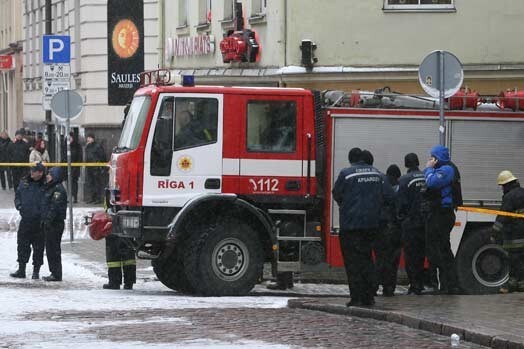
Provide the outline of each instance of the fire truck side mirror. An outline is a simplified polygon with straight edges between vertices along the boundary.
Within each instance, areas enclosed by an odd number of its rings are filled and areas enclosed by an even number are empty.
[[[308,69],[312,69],[313,65],[319,60],[315,57],[314,51],[316,50],[317,46],[315,43],[310,40],[303,40],[302,39],[300,48],[302,53],[302,57],[301,61],[302,65],[306,67]]]

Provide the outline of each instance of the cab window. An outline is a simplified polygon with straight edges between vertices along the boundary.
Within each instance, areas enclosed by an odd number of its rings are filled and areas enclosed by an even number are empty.
[[[292,101],[249,101],[247,107],[247,150],[253,152],[280,152],[284,153],[296,151],[296,118],[297,112],[296,103]]]
[[[155,128],[151,151],[151,175],[162,176],[169,176],[171,172],[171,166],[173,154],[173,109],[174,97],[165,97],[162,101],[156,123]]]
[[[213,98],[177,97],[175,100],[175,143],[174,149],[176,150],[211,144],[217,142],[218,106],[218,100]]]

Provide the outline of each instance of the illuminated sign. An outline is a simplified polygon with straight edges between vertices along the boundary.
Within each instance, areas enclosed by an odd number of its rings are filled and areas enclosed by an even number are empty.
[[[220,42],[220,48],[224,63],[237,62],[255,62],[258,60],[259,46],[255,36],[255,32],[250,30],[231,32]]]
[[[165,55],[167,61],[171,60],[175,57],[187,57],[208,55],[214,53],[215,49],[215,41],[214,36],[207,35],[203,35],[175,38],[166,38]]]
[[[13,56],[11,55],[0,55],[0,70],[10,70],[14,69],[14,63]]]

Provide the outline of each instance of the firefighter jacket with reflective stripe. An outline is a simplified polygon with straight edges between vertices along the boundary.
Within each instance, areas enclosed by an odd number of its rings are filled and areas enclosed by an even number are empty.
[[[425,215],[421,207],[423,198],[422,196],[426,189],[425,175],[417,168],[408,169],[408,174],[402,176],[399,181],[398,202],[398,216],[401,221],[408,220],[411,226],[424,226],[425,222]]]
[[[384,182],[384,176],[377,169],[362,162],[358,162],[350,167],[342,170],[339,175],[335,183],[333,190],[333,196],[339,206],[340,220],[340,228],[343,231],[356,230],[366,230],[378,228],[384,202],[392,202],[394,194],[393,190],[389,184]]]

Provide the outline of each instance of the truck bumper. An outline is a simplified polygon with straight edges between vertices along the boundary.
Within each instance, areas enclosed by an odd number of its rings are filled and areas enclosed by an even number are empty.
[[[134,211],[122,210],[115,213],[111,213],[111,216],[113,224],[113,234],[121,237],[132,238],[139,238],[142,236],[143,222],[142,211]]]

